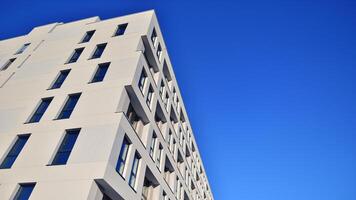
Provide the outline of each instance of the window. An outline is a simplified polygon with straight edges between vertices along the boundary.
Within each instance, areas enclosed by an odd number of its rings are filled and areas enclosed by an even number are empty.
[[[126,24],[122,24],[118,25],[118,26],[114,35],[115,36],[119,36],[124,34],[126,29],[128,25],[128,23],[124,23]]]
[[[137,131],[139,127],[140,126],[138,126],[141,120],[140,116],[138,116],[136,112],[131,103],[130,104],[126,113],[126,115],[128,119],[129,122],[135,131]]]
[[[90,31],[86,32],[86,33],[82,40],[81,39],[81,43],[84,43],[89,42],[93,35],[94,35],[95,31],[96,30],[94,30]]]
[[[126,163],[128,153],[129,149],[131,143],[129,141],[125,136],[122,144],[118,160],[116,167],[116,171],[120,174],[123,175],[124,170]]]
[[[104,64],[99,64],[94,76],[91,82],[92,83],[96,82],[100,82],[103,81],[104,78],[110,64],[111,63],[102,63]]]
[[[91,59],[100,58],[102,54],[103,53],[105,48],[107,44],[108,43],[102,43],[104,44],[99,44],[97,45],[95,50],[91,58]]]
[[[67,130],[59,148],[53,160],[51,165],[64,165],[66,164],[68,160],[72,150],[74,146],[80,131],[80,129],[71,129]]]
[[[57,119],[65,119],[69,118],[77,103],[81,95],[81,93],[76,93],[78,94],[73,94],[69,95],[69,96],[66,102]]]
[[[152,158],[153,158],[155,146],[157,138],[156,134],[155,133],[154,131],[153,134],[151,142],[150,149],[149,153]]]
[[[18,156],[25,145],[27,141],[30,136],[30,134],[26,134],[22,135],[18,135],[16,141],[4,159],[0,166],[0,169],[7,169],[11,168],[15,161]]]
[[[146,102],[149,108],[151,108],[151,104],[153,96],[153,90],[152,86],[150,86],[148,92]]]
[[[55,81],[52,85],[50,89],[53,89],[60,88],[63,83],[68,75],[70,71],[70,69],[68,70],[64,70],[60,71],[59,75],[58,75],[56,80]]]
[[[23,45],[15,54],[20,54],[24,52],[31,43],[27,43]]]
[[[157,39],[157,34],[155,28],[154,28],[151,35],[151,39],[153,46],[156,46],[156,44],[158,37]]]
[[[136,181],[137,175],[139,164],[141,158],[139,154],[136,151],[135,156],[133,162],[131,171],[129,179],[129,184],[135,191],[136,189]]]
[[[144,69],[143,69],[142,73],[141,73],[138,86],[142,93],[143,93],[143,90],[147,79],[147,75]]]
[[[32,123],[39,122],[42,117],[50,104],[53,98],[54,97],[48,97],[50,98],[45,98],[41,99],[41,101],[36,110],[33,114],[29,121],[28,122],[28,123]]]
[[[159,61],[161,61],[162,53],[162,49],[160,44],[158,44],[158,46],[156,54]]]
[[[76,48],[67,63],[72,63],[76,62],[79,58],[84,49],[85,48],[78,48],[77,50]]]
[[[165,86],[163,80],[161,80],[160,88],[159,89],[159,93],[162,98],[164,92]]]
[[[159,144],[157,156],[156,160],[158,165],[160,166],[161,159],[163,150],[163,148],[161,144]]]
[[[163,191],[163,195],[161,196],[163,196],[163,200],[169,200],[169,198],[166,193],[167,192]]]
[[[164,103],[166,107],[166,110],[168,110],[169,100],[169,96],[168,92],[166,92],[165,97],[163,100]]]
[[[173,140],[173,137],[172,132],[173,131],[169,130],[168,143],[168,145],[171,151],[172,151],[172,150],[173,142],[172,144]]]
[[[28,200],[36,184],[37,183],[23,183],[19,185],[19,188],[13,200]]]
[[[3,71],[7,69],[16,59],[17,58],[11,58],[13,59],[9,59],[3,66],[0,70],[1,71]]]

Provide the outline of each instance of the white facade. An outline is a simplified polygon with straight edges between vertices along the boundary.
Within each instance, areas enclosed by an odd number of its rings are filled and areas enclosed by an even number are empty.
[[[27,35],[0,41],[0,163],[4,164],[13,154],[12,149],[22,134],[30,134],[24,145],[9,166],[0,169],[0,200],[14,199],[23,184],[32,183],[34,187],[28,199],[35,200],[123,199],[128,200],[142,199],[153,200],[200,200],[213,198],[195,140],[154,11],[139,13],[101,21],[98,17],[90,18],[69,23],[55,23],[35,28]],[[65,164],[54,164],[68,129],[81,129]],[[81,94],[70,115],[65,119],[59,119],[70,94]],[[101,81],[92,82],[101,63],[110,63]],[[52,98],[45,112],[38,112],[41,99]],[[76,62],[68,63],[75,49],[84,48]],[[106,44],[104,51],[96,58],[92,58],[98,44]],[[87,32],[96,30],[89,41],[82,42]],[[69,71],[65,79],[60,81],[59,75],[65,70]],[[38,122],[33,122],[34,117],[41,116]],[[63,83],[54,89],[53,87],[57,82]],[[124,141],[128,142],[128,148],[123,147]]]

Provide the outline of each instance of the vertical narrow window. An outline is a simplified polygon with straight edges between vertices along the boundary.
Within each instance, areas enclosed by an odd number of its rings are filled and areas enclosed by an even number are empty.
[[[27,43],[23,45],[15,54],[20,54],[24,52],[31,43]]]
[[[64,70],[60,71],[60,72],[55,81],[50,88],[51,89],[53,89],[60,88],[63,83],[68,75],[70,71],[70,69],[66,70]]]
[[[154,131],[153,134],[150,147],[150,152],[149,153],[152,158],[153,158],[155,146],[157,138],[156,134],[155,133]]]
[[[107,71],[109,67],[110,63],[102,63],[104,64],[99,64],[97,69],[92,80],[91,79],[91,83],[98,82],[104,81],[103,80]]]
[[[69,95],[67,100],[57,119],[65,119],[69,118],[75,107],[81,95],[81,93],[75,93],[77,94],[73,94]]]
[[[161,80],[160,88],[159,89],[159,93],[162,99],[164,91],[165,87],[163,80]]]
[[[150,86],[148,92],[146,102],[149,108],[151,108],[151,104],[153,96],[153,90],[152,86]]]
[[[0,169],[7,169],[11,168],[15,161],[18,156],[22,150],[30,136],[30,134],[26,134],[22,135],[18,135],[16,140],[14,144],[4,159],[0,166]]]
[[[92,56],[91,55],[91,59],[100,58],[104,51],[107,44],[108,43],[102,43],[104,44],[99,44],[97,45],[95,50]]]
[[[115,32],[114,36],[117,36],[124,35],[126,29],[128,25],[128,23],[124,23],[126,24],[122,24],[118,25],[118,26]]]
[[[161,144],[159,144],[157,156],[156,160],[158,165],[160,166],[161,159],[163,150],[163,148]]]
[[[141,158],[139,154],[136,151],[135,156],[133,162],[131,171],[129,180],[129,184],[132,188],[136,190],[136,183],[137,175],[139,164]]]
[[[19,185],[19,188],[13,200],[28,200],[31,195],[32,192],[36,184],[37,183],[23,183]]]
[[[169,102],[169,95],[167,91],[165,97],[163,101],[165,103],[166,109],[167,110],[168,110]]]
[[[116,166],[116,170],[119,174],[123,175],[125,167],[127,161],[127,157],[129,149],[131,143],[129,141],[125,135],[120,151],[118,161]]]
[[[168,197],[165,191],[163,191],[163,196],[162,194],[163,200],[168,200]]]
[[[75,49],[67,63],[73,63],[77,61],[82,53],[84,49],[85,48],[77,48],[79,49]]]
[[[145,71],[146,70],[143,70],[140,76],[140,77],[139,81],[138,86],[142,93],[143,93],[144,87],[146,83],[147,79],[147,75]]]
[[[10,65],[17,59],[15,58],[11,58],[13,59],[9,59],[1,68],[0,71],[3,71],[10,67]]]
[[[169,130],[168,141],[168,145],[170,150],[171,150],[173,143],[172,144],[173,136],[171,130]]]
[[[52,165],[65,165],[67,162],[74,146],[80,131],[80,129],[71,129],[67,130],[59,148],[52,162]]]
[[[156,46],[157,38],[157,34],[155,28],[154,28],[151,35],[151,39],[153,46]]]
[[[32,116],[28,122],[28,123],[32,123],[39,122],[42,117],[50,104],[53,98],[54,97],[51,97],[47,98],[43,98],[38,106]]]
[[[160,44],[158,44],[158,46],[156,54],[159,61],[161,61],[162,53],[162,48]]]
[[[81,39],[81,43],[84,43],[89,42],[93,35],[94,35],[95,31],[96,30],[91,30],[93,31],[87,31],[84,36],[82,40]]]

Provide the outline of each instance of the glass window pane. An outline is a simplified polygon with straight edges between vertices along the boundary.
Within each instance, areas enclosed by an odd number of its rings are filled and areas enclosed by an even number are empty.
[[[99,82],[103,80],[110,64],[111,63],[103,63],[105,64],[100,64],[94,76],[92,81],[90,82]]]
[[[51,102],[53,98],[51,97],[52,98],[48,98],[42,99],[40,104],[37,108],[35,112],[29,121],[29,123],[39,122],[41,118],[45,112]]]
[[[53,84],[51,88],[52,89],[60,88],[63,83],[68,75],[70,71],[71,70],[63,70],[65,71],[61,71],[55,82]]]
[[[97,45],[95,50],[91,58],[93,59],[96,58],[100,58],[102,54],[103,53],[105,48],[107,44],[105,43],[103,44],[101,44]]]
[[[119,36],[124,34],[126,29],[128,25],[128,23],[124,23],[126,24],[122,24],[118,25],[117,29],[114,35],[115,36]]]
[[[77,103],[81,95],[81,93],[77,93],[79,94],[75,94],[69,95],[68,99],[63,108],[58,117],[58,119],[65,119],[69,118]]]
[[[74,146],[80,131],[80,129],[73,129],[69,130],[66,130],[66,133],[56,154],[55,157],[52,162],[52,165],[61,165],[66,164],[68,160],[72,150]]]

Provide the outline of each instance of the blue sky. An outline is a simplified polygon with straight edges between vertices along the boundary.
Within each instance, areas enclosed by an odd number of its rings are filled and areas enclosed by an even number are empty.
[[[98,15],[103,19],[151,9],[156,10],[184,100],[195,134],[215,198],[220,200],[356,200],[356,194],[356,2],[352,0],[323,1],[309,0],[299,0],[199,1],[140,1],[136,0],[114,1],[65,0],[57,1],[14,1],[2,2],[0,39],[26,34],[32,27],[53,22],[61,21],[65,22]]]

